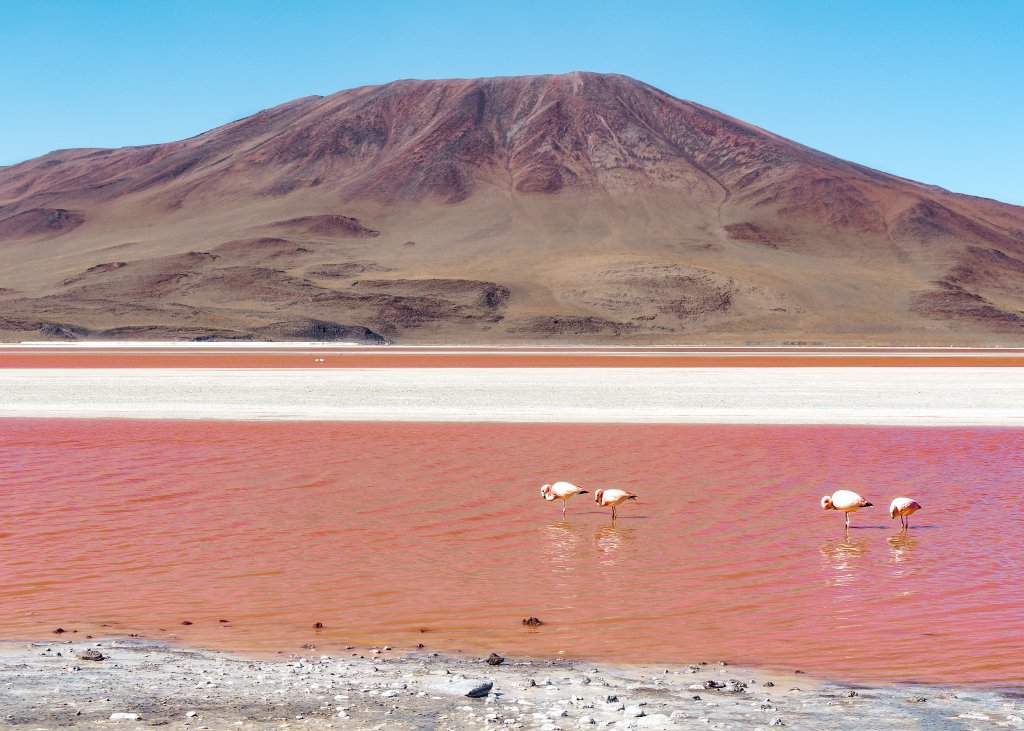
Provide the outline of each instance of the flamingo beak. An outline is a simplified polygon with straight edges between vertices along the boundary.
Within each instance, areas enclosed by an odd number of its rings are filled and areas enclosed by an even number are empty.
[[[865,502],[863,506],[864,507],[872,507],[873,505],[873,503],[869,502]]]
[[[580,494],[590,494],[590,492],[586,490],[580,490]]]

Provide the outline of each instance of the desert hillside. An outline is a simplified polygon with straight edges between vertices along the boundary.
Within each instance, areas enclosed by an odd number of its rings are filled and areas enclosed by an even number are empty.
[[[568,75],[432,81],[403,81],[296,100],[183,141],[130,148],[62,150],[0,170],[0,339],[235,339],[434,343],[659,343],[1024,345],[1024,208],[948,192],[840,160],[623,76],[575,73]]]

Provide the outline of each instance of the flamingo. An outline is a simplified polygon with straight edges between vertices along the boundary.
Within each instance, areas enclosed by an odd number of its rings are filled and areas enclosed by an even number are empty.
[[[923,507],[916,501],[906,497],[898,497],[891,502],[889,510],[891,518],[894,519],[898,516],[900,516],[902,528],[905,530],[909,528],[909,516]]]
[[[545,500],[552,501],[556,499],[562,500],[563,520],[565,516],[566,504],[569,499],[579,494],[589,494],[589,491],[581,488],[571,483],[563,481],[559,481],[552,484],[546,484],[541,487],[541,495]]]
[[[611,507],[613,521],[616,517],[616,507],[628,500],[635,500],[638,496],[625,490],[619,489],[602,490],[595,491],[595,502],[602,507]]]
[[[845,525],[849,529],[850,521],[849,514],[862,508],[874,506],[872,503],[867,501],[858,494],[849,490],[838,490],[830,496],[823,496],[821,499],[821,506],[825,511],[830,509],[841,511],[846,514]]]

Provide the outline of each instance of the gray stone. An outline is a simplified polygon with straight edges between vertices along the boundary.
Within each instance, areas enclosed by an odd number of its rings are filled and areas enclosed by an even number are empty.
[[[488,695],[493,687],[493,683],[489,681],[467,679],[446,684],[436,684],[430,687],[432,690],[449,695],[471,697],[471,698],[484,697]]]

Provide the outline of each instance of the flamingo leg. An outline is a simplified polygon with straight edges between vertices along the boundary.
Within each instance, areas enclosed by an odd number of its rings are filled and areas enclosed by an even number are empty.
[[[849,528],[850,524],[850,516],[849,512],[845,512],[845,522],[846,528]]]
[[[563,519],[565,518],[566,510],[566,501],[563,501]]]
[[[612,515],[613,521],[616,517],[616,508],[614,505],[612,508]]]

